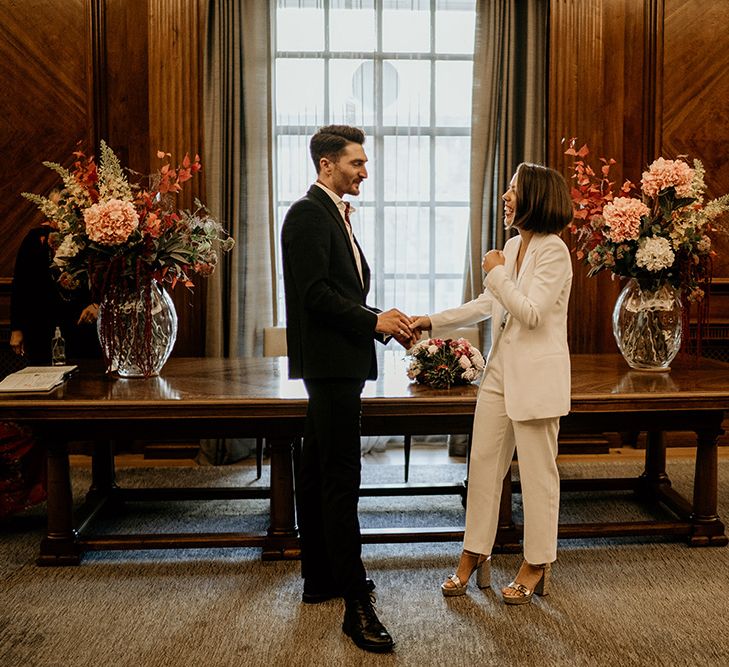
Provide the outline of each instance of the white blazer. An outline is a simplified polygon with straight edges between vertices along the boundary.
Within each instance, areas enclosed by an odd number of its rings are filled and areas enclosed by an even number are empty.
[[[477,298],[456,308],[446,310],[430,316],[434,336],[439,328],[451,328],[472,325],[491,317],[492,346],[488,357],[490,361],[498,353],[503,361],[505,409],[510,419],[520,421],[562,416],[570,411],[571,383],[570,360],[567,339],[567,312],[572,279],[572,266],[568,248],[557,234],[535,235],[531,239],[518,276],[516,276],[516,263],[521,241],[519,236],[509,239],[504,247],[505,263],[492,269],[484,280],[485,291]],[[488,373],[488,361],[484,372]]]

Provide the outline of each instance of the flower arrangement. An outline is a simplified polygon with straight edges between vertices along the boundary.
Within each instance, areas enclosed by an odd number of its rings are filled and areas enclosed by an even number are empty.
[[[74,153],[75,160],[70,170],[55,162],[43,162],[62,178],[63,188],[58,201],[30,193],[22,194],[38,206],[53,228],[48,240],[54,255],[52,268],[61,287],[72,291],[86,281],[95,301],[100,303],[98,330],[107,369],[127,377],[147,377],[157,372],[169,355],[176,336],[177,320],[171,300],[159,287],[166,283],[173,289],[178,282],[192,288],[191,274],[210,275],[216,266],[219,252],[229,251],[235,243],[200,202],[195,200],[195,210],[176,210],[174,197],[202,166],[198,155],[192,160],[187,153],[179,166],[171,167],[169,153],[157,152],[158,159],[168,159],[155,174],[131,183],[113,150],[102,140],[99,162],[81,152]]]
[[[152,280],[169,283],[173,288],[179,281],[191,288],[190,273],[209,275],[215,268],[219,251],[230,251],[234,242],[197,199],[195,211],[175,210],[172,196],[181,191],[182,185],[201,169],[200,158],[185,155],[182,164],[174,168],[168,163],[148,179],[149,184],[130,183],[113,150],[102,140],[98,166],[93,156],[88,157],[81,152],[74,153],[76,160],[70,170],[57,163],[43,162],[61,177],[64,186],[59,202],[31,193],[22,195],[35,203],[47,218],[54,230],[49,236],[59,283],[67,289],[73,289],[86,279],[97,299],[112,287],[140,287]],[[172,157],[167,153],[157,152],[160,159]]]
[[[571,194],[575,207],[574,219],[570,227],[576,238],[576,255],[590,267],[588,276],[607,269],[615,276],[635,278],[643,289],[655,290],[665,284],[681,290],[689,303],[703,300],[711,278],[712,258],[714,254],[710,235],[717,230],[714,225],[717,218],[729,209],[729,194],[704,202],[704,168],[700,160],[694,160],[692,167],[681,158],[670,160],[659,157],[643,173],[639,192],[634,184],[626,180],[617,192],[610,178],[610,170],[616,160],[603,158],[598,172],[584,160],[589,153],[587,144],[576,150],[576,140],[572,139],[566,154],[574,157]]]
[[[453,385],[460,385],[467,384],[478,378],[485,365],[484,359],[479,350],[470,344],[468,340],[461,338],[455,340],[451,339],[430,338],[416,343],[406,354],[413,358],[406,372],[409,378],[423,384],[439,389],[448,388]]]

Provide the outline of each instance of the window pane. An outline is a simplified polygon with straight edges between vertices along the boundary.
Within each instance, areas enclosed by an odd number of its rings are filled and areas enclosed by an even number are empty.
[[[320,125],[324,123],[324,61],[320,59],[289,59],[283,58],[276,61],[276,118],[278,124],[302,126]]]
[[[365,61],[358,59],[331,59],[330,64],[330,98],[331,122],[359,126],[375,124],[375,103],[374,64],[371,60]]]
[[[428,137],[401,137],[385,136],[384,141],[384,161],[377,166],[384,170],[384,200],[389,201],[411,201],[422,200],[429,201],[430,197],[429,141]]]
[[[279,51],[322,51],[324,47],[324,8],[279,7],[276,12],[276,46]]]
[[[465,266],[468,232],[469,208],[465,206],[461,207],[435,207],[435,273],[451,273],[461,275]]]
[[[467,202],[469,197],[469,183],[470,137],[437,137],[435,141],[435,176],[436,198],[441,201],[460,201]]]
[[[471,2],[471,9],[462,9],[466,2],[458,2],[458,9],[445,9],[437,8],[435,15],[435,49],[437,53],[464,54],[472,54],[474,49],[475,15],[473,4]],[[437,3],[442,6],[449,3]]]
[[[385,310],[390,308],[396,307],[407,314],[418,315],[432,312],[429,302],[429,284],[427,278],[421,279],[384,279],[384,302],[379,307]]]
[[[435,71],[436,97],[435,101],[436,113],[436,125],[443,127],[469,127],[471,122],[471,99],[473,75],[472,71],[473,67],[472,62],[447,62],[441,61],[435,63]]]
[[[384,246],[385,250],[384,267],[384,273],[405,274],[419,274],[424,276],[425,289],[427,290],[427,278],[431,273],[430,256],[430,240],[429,207],[384,207]]]
[[[276,0],[276,49],[297,55],[275,60],[276,214],[279,227],[291,202],[302,196],[316,177],[307,147],[312,133],[323,124],[347,124],[365,128],[369,178],[362,183],[359,196],[348,198],[357,211],[352,214],[353,229],[372,271],[370,301],[382,309],[397,307],[414,314],[460,305],[468,240],[470,136],[448,136],[469,133],[471,110],[475,0]],[[464,57],[464,61],[435,58],[435,53]],[[387,53],[398,53],[401,58],[381,59]],[[333,59],[330,54],[346,54]]]
[[[424,52],[430,50],[430,21],[429,0],[393,0],[385,3],[382,20],[382,47],[384,52]]]
[[[284,219],[289,207],[288,205],[279,205],[277,208],[277,230],[280,230]]]
[[[294,201],[304,195],[309,186],[315,179],[315,170],[308,151],[308,137],[301,135],[286,135],[277,137],[277,191],[279,201]]]
[[[462,293],[463,285],[462,279],[439,279],[435,281],[435,291],[434,312],[449,308],[457,307],[463,303]]]
[[[378,257],[376,251],[376,244],[375,240],[376,234],[375,207],[363,205],[354,199],[350,199],[356,210],[351,217],[351,221],[353,232],[360,246],[373,273],[378,263]]]
[[[357,52],[366,51],[370,52],[376,50],[376,33],[375,29],[376,21],[374,6],[374,0],[358,2],[356,8],[345,8],[353,6],[351,0],[333,0],[329,17],[330,23],[330,50],[335,51],[352,51]]]
[[[430,124],[430,63],[426,61],[383,61],[383,121],[385,125],[412,126],[426,126]]]

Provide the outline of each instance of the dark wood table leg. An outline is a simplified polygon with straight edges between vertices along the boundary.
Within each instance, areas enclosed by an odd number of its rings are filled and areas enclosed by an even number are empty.
[[[73,524],[73,504],[67,443],[63,442],[46,442],[48,481],[47,479],[48,492],[47,507],[48,523],[46,535],[42,540],[40,546],[40,553],[36,564],[43,566],[78,565],[81,557],[81,550]]]
[[[79,535],[83,534],[94,519],[103,513],[116,513],[123,505],[115,479],[114,441],[96,441],[93,446],[92,455],[92,481],[82,506],[76,512],[77,531]]]
[[[293,463],[293,445],[291,440],[269,439],[271,449],[270,518],[270,524],[267,534],[266,543],[262,550],[262,560],[296,559],[300,557],[300,549],[295,517]]]
[[[115,476],[114,441],[98,441],[93,444],[92,459],[92,476],[91,485],[86,496],[86,503],[96,504],[107,503],[118,489]],[[115,499],[115,503],[121,503],[120,499]]]
[[[716,428],[697,431],[697,446],[693,496],[693,511],[690,518],[692,525],[692,533],[689,537],[689,545],[694,546],[725,546],[729,541],[725,533],[725,528],[717,513],[718,455],[717,439],[724,431],[720,428]]]
[[[666,451],[663,431],[651,431],[646,434],[646,448],[644,472],[639,476],[637,492],[640,497],[647,501],[657,501],[660,494],[664,489],[671,486],[671,482],[666,471]]]
[[[89,491],[90,494],[108,495],[113,490],[117,488],[115,476],[114,441],[98,441],[94,443],[92,457],[92,482]]]

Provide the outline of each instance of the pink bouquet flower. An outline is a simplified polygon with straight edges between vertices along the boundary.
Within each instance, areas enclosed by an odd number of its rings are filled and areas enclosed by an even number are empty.
[[[93,205],[83,212],[86,232],[90,240],[101,245],[112,246],[117,246],[127,241],[132,232],[139,227],[139,218],[132,203],[116,199],[111,199]]]
[[[461,385],[470,383],[479,377],[485,366],[485,361],[480,351],[463,338],[455,339],[446,339],[432,338],[417,342],[407,353],[412,359],[406,373],[410,379],[438,389],[448,388],[453,385]]]
[[[604,207],[603,214],[606,225],[606,235],[611,241],[618,243],[628,240],[634,240],[639,237],[640,227],[642,217],[650,212],[647,206],[638,200],[625,197],[618,197]]]
[[[678,197],[692,197],[692,183],[695,173],[684,160],[667,160],[660,157],[650,165],[648,171],[642,173],[641,186],[642,192],[649,197],[657,197],[659,193],[673,187]]]

